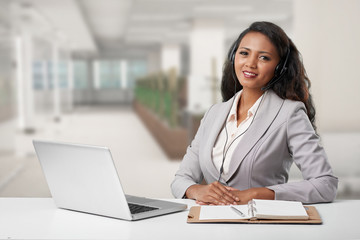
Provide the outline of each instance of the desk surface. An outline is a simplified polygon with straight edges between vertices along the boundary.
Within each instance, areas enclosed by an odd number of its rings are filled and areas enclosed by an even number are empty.
[[[59,209],[54,205],[52,198],[0,198],[0,239],[161,239],[217,239],[307,239],[360,239],[360,227],[359,223],[360,209],[360,200],[345,200],[327,204],[315,204],[323,220],[323,225],[292,225],[270,224],[187,224],[186,220],[188,211],[132,222]],[[190,206],[195,205],[192,200],[170,200],[186,203]]]

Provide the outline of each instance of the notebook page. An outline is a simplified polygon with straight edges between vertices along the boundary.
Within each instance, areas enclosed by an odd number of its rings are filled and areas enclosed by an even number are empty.
[[[248,209],[247,205],[239,205],[233,206],[245,214],[245,217],[242,217],[237,213],[229,206],[209,206],[205,205],[207,206],[201,206],[199,217],[199,220],[211,220],[232,219],[248,219]]]
[[[264,200],[254,199],[256,211],[256,217],[264,217],[268,216],[269,218],[276,219],[282,218],[287,219],[307,219],[308,217],[307,213],[301,202],[292,201],[270,200]]]

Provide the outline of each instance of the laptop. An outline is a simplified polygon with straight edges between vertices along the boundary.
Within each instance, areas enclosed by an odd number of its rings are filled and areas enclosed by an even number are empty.
[[[187,209],[187,205],[168,201],[157,200],[148,198],[125,195],[109,149],[105,147],[55,142],[41,141],[34,140],[33,143],[36,153],[41,165],[51,193],[57,207],[66,209],[120,219],[129,220],[137,220],[181,211]]]

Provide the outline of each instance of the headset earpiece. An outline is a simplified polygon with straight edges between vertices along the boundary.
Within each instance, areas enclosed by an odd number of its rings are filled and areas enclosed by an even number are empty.
[[[281,79],[285,73],[287,69],[287,64],[290,53],[290,49],[288,46],[285,58],[281,59],[280,63],[276,66],[273,79],[271,79],[267,85],[260,90],[265,91],[271,88],[272,86],[273,85]]]
[[[288,58],[290,53],[290,49],[288,47],[285,58],[284,57],[276,67],[275,70],[274,77],[277,77],[283,74],[287,69],[286,65],[287,65]]]

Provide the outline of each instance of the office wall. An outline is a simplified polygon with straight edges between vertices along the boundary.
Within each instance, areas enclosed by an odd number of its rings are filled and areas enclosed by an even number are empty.
[[[335,0],[296,0],[294,6],[294,40],[303,56],[306,69],[309,76],[312,82],[312,91],[317,109],[317,122],[320,132],[327,132],[360,131],[360,96],[359,92],[360,88],[359,64],[360,48],[360,1],[356,0],[339,1]]]
[[[304,64],[312,84],[312,92],[317,112],[317,124],[321,139],[335,174],[339,179],[338,195],[342,198],[360,198],[360,167],[359,163],[360,157],[360,96],[359,92],[360,86],[360,78],[358,74],[360,50],[360,1],[356,0],[339,1],[333,0],[294,0],[294,30],[293,39],[303,56]]]

